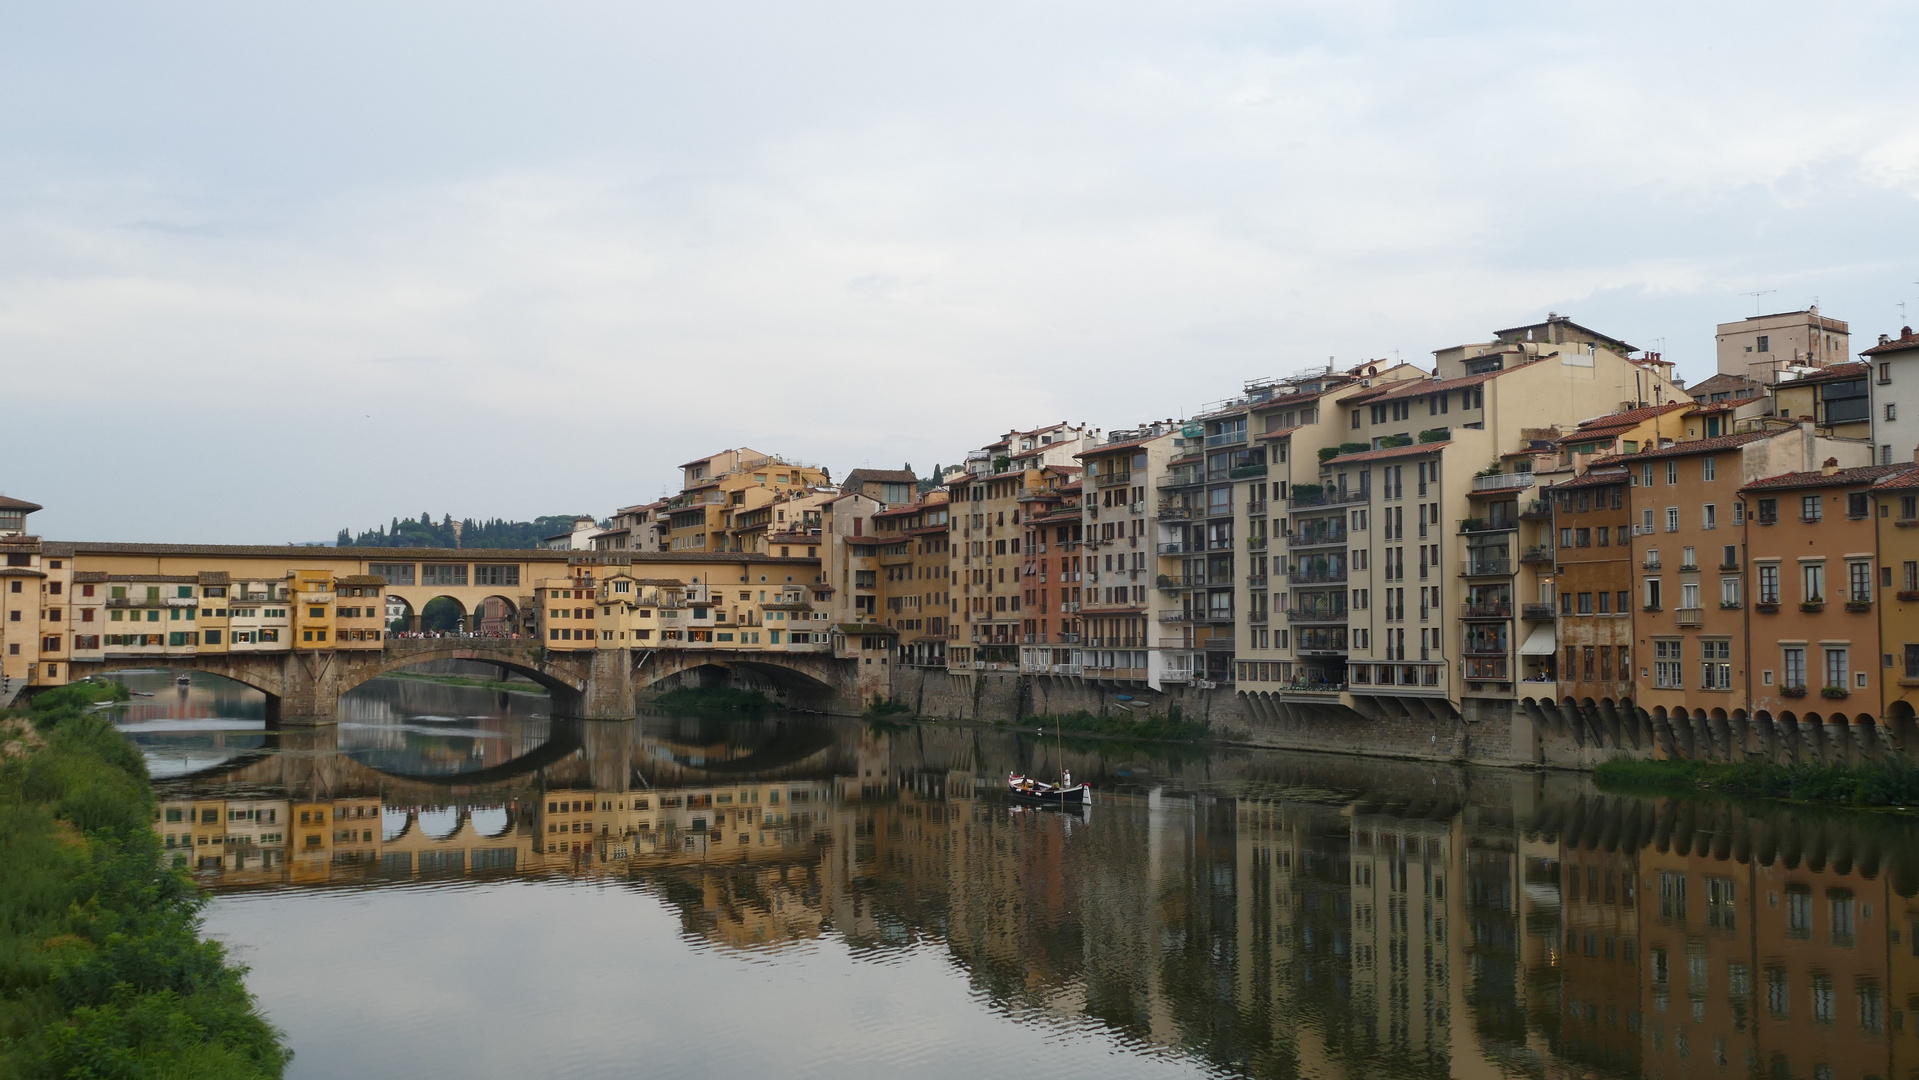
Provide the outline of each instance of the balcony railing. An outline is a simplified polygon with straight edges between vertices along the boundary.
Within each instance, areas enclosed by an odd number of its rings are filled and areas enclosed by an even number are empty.
[[[1120,486],[1130,484],[1132,480],[1132,472],[1123,473],[1103,473],[1093,477],[1095,486],[1100,487]]]
[[[1507,656],[1511,650],[1506,642],[1495,640],[1478,640],[1468,639],[1463,646],[1463,653],[1467,656]]]
[[[1510,602],[1482,602],[1464,604],[1466,618],[1479,619],[1501,619],[1510,618],[1512,614],[1512,607]]]
[[[1552,515],[1552,508],[1549,500],[1535,499],[1529,502],[1519,515],[1521,520],[1539,520],[1550,519]]]
[[[1522,612],[1522,617],[1529,621],[1552,621],[1557,617],[1551,604],[1539,603],[1532,603],[1523,605]]]
[[[1233,481],[1262,478],[1268,475],[1268,466],[1262,463],[1238,466],[1229,470],[1228,479]]]
[[[1178,541],[1172,542],[1162,542],[1157,545],[1157,554],[1164,556],[1172,556],[1197,553],[1204,551],[1204,543],[1193,543]]]
[[[1675,610],[1677,625],[1681,627],[1700,627],[1703,623],[1703,609],[1698,607],[1682,607]]]
[[[1533,487],[1536,481],[1534,474],[1527,472],[1519,472],[1474,477],[1472,488],[1473,492],[1520,490]]]
[[[1249,536],[1247,539],[1247,547],[1249,551],[1263,551],[1267,549],[1268,545],[1268,538],[1264,536]]]
[[[1540,564],[1549,564],[1553,562],[1555,557],[1552,549],[1548,547],[1533,546],[1528,548],[1521,554],[1520,563],[1531,565]]]
[[[1269,577],[1264,574],[1256,574],[1247,576],[1247,582],[1249,587],[1255,589],[1264,589],[1268,587]]]
[[[1343,607],[1328,607],[1322,608],[1310,607],[1301,609],[1289,609],[1286,613],[1287,621],[1301,623],[1345,623],[1348,618],[1348,609]]]
[[[1196,615],[1190,611],[1180,610],[1161,611],[1157,617],[1157,622],[1169,624],[1182,624],[1196,621]]]
[[[1210,448],[1243,444],[1247,441],[1247,432],[1242,429],[1227,431],[1207,436],[1205,440],[1205,447]]]
[[[1332,491],[1319,494],[1289,498],[1287,502],[1289,509],[1299,509],[1328,506],[1368,501],[1370,494],[1369,487],[1346,491]]]
[[[1485,558],[1483,559],[1468,559],[1463,562],[1462,574],[1469,577],[1480,576],[1506,576],[1512,573],[1512,564],[1509,560],[1501,558]]]
[[[1205,574],[1193,574],[1175,575],[1161,574],[1156,578],[1156,587],[1165,591],[1175,591],[1204,586],[1208,583]]]
[[[1252,625],[1266,625],[1269,620],[1269,614],[1267,610],[1257,610],[1248,612],[1247,617],[1248,623]]]
[[[1461,520],[1459,530],[1461,534],[1506,531],[1517,529],[1517,522],[1512,520],[1489,520],[1473,518]]]
[[[1343,568],[1336,570],[1296,570],[1288,572],[1287,577],[1290,582],[1296,585],[1320,583],[1342,583],[1348,580],[1347,571]]]
[[[1194,469],[1177,469],[1169,472],[1157,481],[1155,486],[1160,489],[1175,489],[1201,486],[1206,482],[1202,471]]]
[[[1348,537],[1347,531],[1343,530],[1318,530],[1288,534],[1287,539],[1288,546],[1297,548],[1302,547],[1344,545]]]
[[[1176,504],[1162,504],[1156,511],[1157,518],[1162,521],[1187,521],[1201,515],[1202,511],[1198,508],[1186,505]]]

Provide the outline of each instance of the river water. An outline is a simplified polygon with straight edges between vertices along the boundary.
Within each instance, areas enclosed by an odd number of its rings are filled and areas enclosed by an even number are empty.
[[[1317,755],[1074,742],[988,726],[876,724],[808,716],[641,717],[626,723],[549,719],[545,697],[403,680],[377,680],[345,699],[335,728],[266,732],[257,698],[199,674],[187,688],[158,673],[127,677],[141,691],[123,725],[146,753],[162,798],[158,830],[214,896],[206,924],[250,969],[249,984],[295,1048],[292,1077],[1163,1077],[1754,1077],[1763,1080],[1919,1080],[1919,835],[1909,818],[1597,795],[1584,778]],[[1083,813],[1022,810],[1001,796],[1009,770],[1051,776],[1062,760],[1097,793]]]

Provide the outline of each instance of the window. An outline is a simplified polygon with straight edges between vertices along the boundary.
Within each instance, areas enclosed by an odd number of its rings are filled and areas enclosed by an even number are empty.
[[[1848,493],[1847,500],[1847,513],[1849,518],[1856,519],[1862,519],[1869,516],[1869,495],[1864,492]]]
[[[1732,690],[1730,667],[1730,639],[1706,639],[1701,641],[1702,671],[1702,688],[1710,690]]]
[[[1659,578],[1647,578],[1645,582],[1645,608],[1650,611],[1657,611],[1662,609],[1661,583]]]
[[[1784,688],[1802,691],[1806,690],[1806,652],[1804,646],[1787,646],[1782,648],[1782,667],[1783,675],[1782,684]]]
[[[1660,871],[1658,877],[1659,899],[1659,917],[1684,921],[1687,916],[1687,879],[1685,874],[1671,871]]]
[[[1757,566],[1759,578],[1759,603],[1774,604],[1779,603],[1779,591],[1780,587],[1779,576],[1780,567],[1772,562]]]
[[[1827,424],[1858,422],[1869,420],[1869,398],[1867,380],[1862,378],[1826,384],[1821,393],[1824,414],[1823,422]]]
[[[1701,461],[1701,480],[1706,481],[1713,481],[1716,477],[1716,458],[1708,456]]]
[[[1655,531],[1654,522],[1654,510],[1650,508],[1646,508],[1642,510],[1642,519],[1640,529],[1642,534],[1649,534]]]
[[[1666,532],[1675,532],[1679,530],[1680,524],[1680,512],[1678,507],[1668,507],[1666,511]]]
[[[1736,568],[1738,564],[1738,558],[1737,545],[1723,545],[1721,564],[1722,569]]]
[[[1761,353],[1765,353],[1769,352],[1769,335],[1758,335],[1756,340],[1755,351]]]
[[[1849,667],[1848,661],[1849,651],[1846,647],[1828,647],[1824,649],[1825,665],[1825,687],[1847,688]]]
[[[1821,521],[1823,516],[1822,496],[1814,495],[1801,496],[1801,518],[1803,522],[1814,523]]]
[[[1848,565],[1848,600],[1853,603],[1869,603],[1872,598],[1871,565],[1864,561],[1850,561]]]
[[[1666,484],[1669,486],[1676,485],[1678,481],[1677,477],[1678,469],[1676,460],[1668,460],[1666,463]]]
[[[1702,528],[1706,530],[1712,530],[1717,528],[1716,509],[1716,504],[1707,503],[1703,507],[1703,515]]]
[[[1904,679],[1919,679],[1919,644],[1904,644]],[[1919,935],[1914,938],[1914,948],[1919,950]]]
[[[1827,890],[1830,942],[1835,945],[1849,947],[1855,944],[1855,934],[1856,904],[1853,892],[1849,889],[1835,888]]]
[[[463,586],[468,585],[468,566],[463,564],[425,564],[421,566],[422,585]]]
[[[1732,608],[1738,607],[1740,603],[1740,580],[1736,577],[1723,577],[1720,582],[1721,586],[1721,607]]]
[[[1706,885],[1707,919],[1708,926],[1717,929],[1736,930],[1735,881],[1730,878],[1708,877],[1704,880]]]
[[[1763,498],[1758,501],[1757,512],[1758,523],[1762,525],[1769,525],[1777,522],[1777,499],[1769,498]]]
[[[490,586],[519,585],[519,565],[496,565],[478,564],[473,567],[474,585]]]
[[[411,563],[369,563],[367,573],[382,577],[390,585],[410,586],[415,584],[415,565]]]
[[[1683,677],[1681,671],[1682,641],[1661,639],[1654,642],[1655,656],[1655,686],[1661,688],[1683,689]]]
[[[1809,562],[1801,564],[1802,576],[1802,602],[1809,603],[1824,602],[1824,564],[1820,562]]]

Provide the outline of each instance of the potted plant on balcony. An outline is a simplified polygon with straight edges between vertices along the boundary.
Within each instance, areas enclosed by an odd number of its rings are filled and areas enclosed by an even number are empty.
[[[1780,606],[1777,601],[1759,601],[1754,604],[1754,608],[1755,612],[1765,614],[1775,614],[1779,612]]]
[[[1849,599],[1845,605],[1845,611],[1853,613],[1858,613],[1869,612],[1871,609],[1871,602],[1867,600]]]
[[[1803,612],[1818,612],[1823,611],[1824,605],[1824,601],[1822,596],[1814,596],[1801,603],[1800,608]]]
[[[1792,698],[1801,698],[1806,696],[1807,690],[1806,686],[1794,686],[1788,685],[1781,687],[1780,691],[1781,697]]]
[[[1843,699],[1849,697],[1849,691],[1846,687],[1840,686],[1826,686],[1822,688],[1822,697],[1829,699]]]

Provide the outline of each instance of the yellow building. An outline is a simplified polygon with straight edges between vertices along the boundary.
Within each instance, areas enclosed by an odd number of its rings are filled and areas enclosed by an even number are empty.
[[[1881,731],[1900,745],[1912,748],[1919,733],[1914,711],[1919,708],[1919,471],[1903,471],[1883,477],[1871,488],[1877,508],[1875,516],[1877,561],[1880,568],[1878,620],[1881,649],[1892,666],[1881,682]]]
[[[49,545],[25,532],[25,518],[41,507],[24,501],[0,497],[0,556],[5,557],[0,576],[0,604],[5,615],[0,622],[0,707],[28,686],[62,685],[69,680],[73,638],[69,604],[73,568],[71,555],[63,545]]]
[[[731,517],[767,505],[782,496],[830,485],[830,476],[824,468],[793,462],[746,448],[738,448],[682,464],[683,491],[669,500],[659,513],[661,548],[674,552],[731,550]]]
[[[899,633],[902,646],[900,662],[926,666],[943,666],[951,601],[949,509],[946,490],[929,492],[925,501],[894,505],[874,513],[869,520],[877,543],[877,616],[880,622]]]
[[[1865,361],[1835,364],[1815,369],[1789,369],[1779,374],[1772,392],[1775,413],[1780,420],[1795,422],[1811,421],[1820,434],[1832,437],[1870,441],[1874,432],[1869,379],[1872,368]]]

